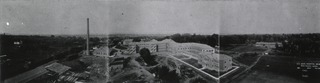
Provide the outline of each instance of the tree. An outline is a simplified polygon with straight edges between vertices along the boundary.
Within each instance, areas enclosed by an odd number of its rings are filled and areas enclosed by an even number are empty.
[[[140,42],[141,40],[141,39],[136,37],[135,39],[134,37],[132,41],[135,42]]]
[[[143,48],[139,51],[139,55],[140,54],[142,58],[147,58],[151,56],[149,49],[145,48]]]
[[[158,64],[157,63],[155,60],[155,56],[151,56],[151,54],[149,50],[150,49],[144,48],[142,48],[139,52],[140,55],[147,64],[151,66],[154,65]]]
[[[279,46],[277,42],[275,45],[276,50],[277,49],[279,49]]]

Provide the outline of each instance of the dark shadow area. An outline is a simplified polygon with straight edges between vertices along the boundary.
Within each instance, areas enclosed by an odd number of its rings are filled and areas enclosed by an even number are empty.
[[[151,55],[150,51],[148,51],[150,50],[146,48],[142,48],[139,52],[140,56],[141,56],[148,66],[152,66],[158,64],[155,60],[156,55]]]

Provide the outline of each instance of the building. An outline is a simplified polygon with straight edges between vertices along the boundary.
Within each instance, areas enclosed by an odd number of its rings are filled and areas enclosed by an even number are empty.
[[[133,43],[133,39],[127,39],[123,40],[122,44],[125,45],[129,45],[132,41]]]
[[[9,78],[3,80],[3,82],[1,79],[0,83],[24,83],[29,82],[42,76],[43,75],[45,75],[51,72],[50,71],[49,69],[48,71],[46,67],[56,63],[57,60],[54,60],[39,66],[35,68],[20,74]]]
[[[103,46],[101,47],[100,47],[96,49],[91,53],[95,56],[105,57],[105,58],[109,56],[109,48],[107,46]]]
[[[5,79],[3,82],[0,82],[1,83],[23,83],[28,82],[41,76],[42,75],[44,75],[49,72],[49,71],[44,68],[44,66],[40,66],[36,68],[23,73],[13,77]]]
[[[232,57],[222,54],[218,54],[220,55],[219,58],[220,62],[219,60],[219,66],[220,70],[226,70],[224,71],[228,70],[232,68]]]
[[[45,67],[46,69],[50,71],[60,75],[67,71],[71,69],[72,68],[59,63],[53,63]]]
[[[128,53],[137,53],[143,48],[148,48],[151,53],[154,52],[166,52],[179,53],[183,53],[191,55],[194,57],[198,58],[199,63],[203,66],[211,70],[221,71],[222,72],[231,69],[232,65],[232,59],[231,57],[226,55],[218,54],[217,53],[218,50],[208,45],[197,43],[178,43],[170,39],[166,39],[162,41],[151,40],[151,41],[132,42],[128,44],[130,48],[126,49],[130,52]]]
[[[256,42],[255,46],[263,47],[270,48],[276,48],[276,45],[278,45],[278,47],[282,47],[282,43],[280,42]]]

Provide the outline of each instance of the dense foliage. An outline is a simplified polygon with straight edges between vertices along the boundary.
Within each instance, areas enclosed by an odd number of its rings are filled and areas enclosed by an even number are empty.
[[[187,33],[183,34],[178,34],[178,33],[167,37],[165,38],[170,38],[176,42],[182,43],[189,42],[193,42],[206,44],[212,46],[210,47],[214,47],[217,46],[219,42],[218,41],[218,36],[217,34],[207,35],[200,35],[194,34],[192,35]]]

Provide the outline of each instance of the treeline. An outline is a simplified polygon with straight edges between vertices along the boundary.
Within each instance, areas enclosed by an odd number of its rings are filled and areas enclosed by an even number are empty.
[[[192,35],[188,33],[182,34],[176,33],[178,34],[174,34],[170,36],[165,37],[164,39],[167,38],[169,38],[175,41],[176,42],[182,43],[191,42],[206,44],[212,47],[213,47],[217,46],[219,42],[218,41],[218,34],[206,35],[202,35],[192,34]]]
[[[277,47],[278,47],[277,50],[282,51],[282,53],[285,55],[300,56],[319,56],[320,52],[320,34],[315,33],[312,33],[308,34],[255,34],[235,35],[223,35],[219,36],[220,38],[220,44],[222,48],[225,47],[232,46],[230,45],[245,44],[254,44],[257,42],[281,42]]]
[[[56,36],[58,37],[52,36],[42,36],[34,35],[36,36],[17,35],[1,35],[1,55],[8,55],[8,57],[13,58],[23,58],[32,57],[38,55],[45,56],[43,55],[48,55],[54,53],[58,51],[62,51],[68,48],[73,47],[77,47],[85,45],[85,38],[75,37],[69,36],[71,37],[66,37]],[[14,42],[19,42],[19,44],[14,44]]]
[[[286,36],[283,34],[244,34],[242,35],[222,35],[218,36],[220,37],[220,45],[222,46],[226,46],[236,44],[255,44],[257,42],[280,42],[284,40],[285,40]]]
[[[213,47],[218,45],[222,47],[223,46],[227,46],[237,44],[254,44],[257,42],[280,42],[284,40],[285,40],[285,36],[284,36],[281,34],[267,34],[263,35],[259,34],[253,34],[235,35],[220,35],[216,34],[208,35],[202,35],[192,34],[192,35],[187,33],[183,34],[177,34],[179,33],[168,36],[162,39],[164,39],[169,38],[174,40],[175,41],[180,43],[191,42],[201,43],[209,45]]]
[[[282,45],[284,46],[278,49],[284,52],[284,53],[288,55],[301,56],[319,57],[320,55],[320,34],[294,34],[290,35],[286,35],[284,41],[282,41]]]

